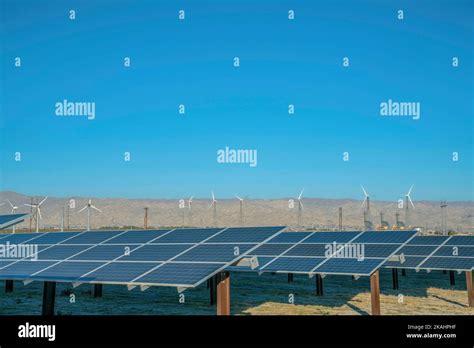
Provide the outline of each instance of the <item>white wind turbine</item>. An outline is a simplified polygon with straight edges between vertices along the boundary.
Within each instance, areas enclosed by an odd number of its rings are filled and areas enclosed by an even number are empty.
[[[365,209],[363,213],[364,227],[367,230],[373,230],[373,224],[370,219],[370,196],[362,185],[361,184],[361,188],[364,194],[364,199],[362,203],[362,208],[365,204],[366,205]]]
[[[18,206],[14,206],[8,199],[6,200],[12,209],[11,212],[11,214],[14,214],[19,208]],[[15,233],[16,229],[16,225],[14,225],[13,228],[12,232]],[[1,205],[5,204],[6,203],[1,203],[3,204],[0,204]]]
[[[192,201],[194,197],[195,196],[191,196],[188,200],[188,204],[189,218],[189,225],[192,226]]]
[[[36,227],[36,232],[39,232],[39,220],[43,218],[42,217],[40,207],[46,200],[48,197],[47,195],[40,203],[32,204],[25,204],[23,205],[28,206],[34,208],[35,210],[34,215],[35,213]],[[13,209],[12,210],[13,212]]]
[[[216,226],[217,222],[217,213],[216,209],[217,205],[217,200],[215,198],[214,192],[212,191],[211,190],[212,198],[211,204],[208,209],[213,208],[213,225]]]
[[[410,189],[409,190],[405,196],[405,210],[406,208],[405,214],[406,212],[405,219],[405,223],[408,228],[409,225],[409,202],[414,210],[415,207],[411,199],[411,197],[410,195],[414,185],[411,185]]]
[[[370,210],[370,197],[362,185],[361,184],[361,189],[362,189],[365,196],[365,197],[362,203],[362,205],[363,207],[365,202],[366,204],[366,210],[368,214]]]
[[[99,212],[100,213],[102,213],[102,211],[93,205],[91,199],[89,199],[88,202],[88,204],[82,208],[82,209],[77,212],[80,213],[87,209],[87,231],[90,231],[90,210],[91,208]]]
[[[239,213],[239,222],[240,226],[243,226],[243,205],[244,199],[238,196],[239,195],[234,195],[239,201],[240,208]]]
[[[302,189],[297,199],[298,203],[298,218],[297,225],[300,226],[301,226],[302,212],[303,207],[304,209],[302,202],[302,197],[304,190],[305,189]]]

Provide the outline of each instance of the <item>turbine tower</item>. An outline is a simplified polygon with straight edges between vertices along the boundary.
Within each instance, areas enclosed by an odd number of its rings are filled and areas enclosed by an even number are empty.
[[[188,200],[188,204],[189,220],[189,226],[192,226],[193,213],[192,210],[192,201],[194,196],[191,196]]]
[[[240,208],[239,213],[239,222],[240,226],[242,226],[244,225],[243,216],[243,201],[245,200],[237,195],[234,195],[239,201]]]
[[[304,188],[303,188],[300,193],[297,199],[298,203],[298,215],[297,226],[299,227],[301,226],[302,216],[303,205],[302,202],[302,197],[304,190]]]
[[[217,205],[217,200],[215,198],[214,192],[212,191],[211,190],[212,198],[211,204],[209,208],[213,208],[213,226],[215,227],[217,224],[217,213],[216,209]]]
[[[40,207],[46,200],[48,197],[47,195],[41,202],[33,204],[25,204],[25,206],[30,206],[33,210],[34,208],[34,213],[36,224],[36,232],[39,232],[39,220],[43,218],[42,217]]]
[[[414,208],[415,208],[410,195],[414,185],[412,185],[409,190],[405,196],[405,224],[407,228],[410,226],[409,215],[409,202],[414,210]]]
[[[8,199],[6,200],[12,209],[11,212],[11,214],[15,214],[16,210],[20,209],[19,208],[18,206],[14,206]],[[15,233],[16,229],[16,225],[15,224],[12,228],[12,233]],[[1,205],[5,204],[6,203],[1,203],[3,204],[0,204]]]
[[[365,208],[363,213],[364,221],[364,228],[367,230],[373,230],[373,224],[370,219],[370,197],[365,189],[361,184],[361,188],[365,196],[361,206],[362,206],[363,208],[365,203]]]
[[[91,199],[89,199],[88,202],[89,203],[77,212],[80,213],[87,209],[87,231],[90,231],[90,210],[93,209],[99,212],[100,213],[102,213],[102,211],[93,205]]]

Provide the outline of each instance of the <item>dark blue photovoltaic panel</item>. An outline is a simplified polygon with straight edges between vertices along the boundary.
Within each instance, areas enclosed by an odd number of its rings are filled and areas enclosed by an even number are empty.
[[[316,232],[309,238],[305,239],[303,243],[334,243],[332,242],[341,243],[346,243],[350,241],[362,232]]]
[[[85,233],[78,235],[73,238],[69,239],[66,244],[96,244],[101,243],[111,238],[115,237],[124,232],[125,231],[90,231]]]
[[[199,243],[222,230],[221,228],[210,228],[206,229],[178,229],[173,231],[158,239],[155,243]]]
[[[85,250],[91,246],[79,245],[63,245],[49,246],[43,245],[39,250],[38,256],[38,260],[48,260],[61,261],[74,255]]]
[[[59,263],[32,276],[31,275],[31,279],[40,280],[48,280],[69,281],[73,282],[83,275],[89,272],[102,265],[104,263],[96,262],[81,262],[65,261]],[[90,280],[87,276],[84,280]]]
[[[286,257],[281,257],[274,259],[274,261],[266,265],[261,263],[260,269],[269,272],[283,272],[292,273],[305,272],[309,272],[318,265],[326,259],[322,258],[308,258]]]
[[[471,270],[474,266],[474,258],[456,257],[431,257],[425,261],[418,267],[425,269],[430,269],[451,270]]]
[[[383,261],[383,259],[374,259],[366,258],[360,261],[356,259],[340,258],[333,258],[328,260],[314,270],[314,273],[329,274],[342,274],[365,275],[369,275],[373,273]]]
[[[148,261],[153,262],[162,261],[166,261],[175,256],[188,249],[193,246],[188,244],[158,245],[151,244],[149,245],[144,245],[144,246],[132,251],[129,256],[125,256],[120,258],[121,261]]]
[[[215,272],[220,268],[225,266],[225,262],[219,265],[215,264],[197,263],[166,263],[155,270],[135,280],[135,282],[147,284],[151,283],[160,284],[167,284],[182,285],[195,284]]]
[[[416,231],[400,231],[392,232],[394,231],[389,232],[385,231],[368,231],[370,232],[365,232],[360,236],[353,241],[355,243],[397,243],[399,244],[408,242],[407,240],[416,234]]]
[[[158,263],[137,262],[132,264],[123,262],[113,262],[98,269],[87,275],[85,278],[91,281],[96,282],[114,282],[127,283],[141,275],[150,270],[158,265]],[[81,281],[80,277],[77,281]]]
[[[431,254],[438,246],[434,245],[410,245],[410,244],[403,247],[402,248],[397,254],[411,255],[416,256],[425,256],[425,257]]]
[[[128,248],[128,251],[132,251],[134,247],[127,247],[126,245],[109,245],[101,244],[103,245],[91,246],[84,246],[84,251],[77,255],[71,258],[71,260],[107,261],[111,261],[119,257],[124,255]]]
[[[449,238],[449,236],[415,236],[411,241],[410,239],[409,245],[433,245],[438,246],[444,242],[445,240]]]
[[[468,246],[474,246],[474,236],[454,236],[444,245]]]
[[[209,243],[260,243],[274,235],[276,233],[284,229],[286,227],[277,226],[275,227],[253,227],[233,228],[229,228],[224,231],[223,232],[207,241]]]
[[[361,249],[357,249],[357,252],[362,251],[361,254],[368,258],[381,258],[385,259],[390,255],[396,252],[396,250],[400,248],[400,244],[358,244],[364,247]],[[399,252],[395,253],[399,255]],[[360,254],[355,254],[356,256]]]
[[[45,233],[19,233],[15,234],[9,234],[7,237],[0,239],[0,244],[6,244],[7,242],[11,244],[19,244],[31,241],[31,244],[37,238],[41,237]]]
[[[435,252],[433,256],[451,256],[456,257],[460,256],[461,257],[474,257],[474,246],[470,247],[462,246],[457,246],[454,245],[450,246],[444,246],[439,249]]]
[[[56,263],[57,262],[51,261],[17,261],[19,262],[14,262],[4,268],[0,269],[0,279],[11,279],[13,280],[18,279],[20,280],[25,279],[29,279],[32,274],[37,272]]]
[[[28,214],[9,214],[7,215],[0,215],[0,229],[4,229],[12,226],[24,221]]]
[[[38,246],[39,253],[37,261],[0,260],[0,279],[78,282],[129,283],[137,278],[139,284],[193,287],[197,285],[220,270],[242,257],[253,248],[259,243],[272,237],[280,231],[282,227],[264,228],[233,228],[226,231],[218,228],[211,229],[146,230],[124,231],[58,232],[23,234],[11,234],[0,237],[1,242],[14,244],[22,242]],[[217,240],[215,244],[205,241],[221,233],[228,232],[223,238],[228,241]],[[237,241],[244,238],[242,244]],[[157,270],[150,270],[158,265]]]
[[[293,246],[293,244],[264,244],[252,251],[252,254],[260,256],[278,256]]]
[[[2,260],[4,259],[0,260],[0,275],[1,273],[2,268],[3,268],[11,264],[16,261],[10,260]]]
[[[48,232],[50,233],[46,233],[39,237],[34,239],[32,243],[40,245],[51,244],[63,243],[67,243],[67,239],[70,238],[74,237],[81,233],[82,232]]]
[[[401,263],[400,261],[388,261],[384,263],[384,267],[393,268],[415,268],[427,257],[423,256],[406,256],[405,258],[405,262]]]
[[[132,230],[134,231],[129,231],[122,234],[103,244],[140,244],[150,242],[156,239],[156,242],[159,243],[162,236],[169,232],[169,230]]]
[[[181,261],[204,262],[228,262],[237,258],[255,246],[254,244],[237,244],[221,245],[203,244],[195,247],[186,252],[182,255],[173,260],[176,261]]]
[[[313,256],[326,257],[327,248],[328,244],[300,244],[295,246],[289,250],[283,255],[285,256]],[[329,250],[329,255],[331,255],[331,250]]]
[[[297,243],[301,241],[303,239],[311,234],[313,232],[284,232],[280,234],[271,239],[268,243]]]

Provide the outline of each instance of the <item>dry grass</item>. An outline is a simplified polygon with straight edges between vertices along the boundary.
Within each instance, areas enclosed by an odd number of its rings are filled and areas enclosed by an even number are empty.
[[[470,315],[474,315],[474,308],[469,308],[465,291],[439,289],[437,288],[428,288],[428,297],[403,296],[403,302],[399,302],[399,297],[395,295],[381,295],[381,306],[382,314],[389,315],[446,315],[451,314]],[[244,313],[255,315],[349,315],[370,314],[370,292],[365,292],[357,295],[345,304],[339,306],[317,305],[319,304],[310,305],[286,304],[271,302],[267,302],[255,307],[247,309]]]
[[[235,293],[238,298],[234,298],[237,309],[234,313],[257,315],[366,315],[371,313],[370,287],[367,279],[362,278],[356,281],[348,277],[327,277],[324,281],[324,296],[315,296],[315,288],[314,281],[302,276],[295,276],[294,283],[287,283],[284,275],[273,276],[267,275],[254,280],[252,288],[236,285],[239,289]],[[391,274],[389,270],[381,270],[381,311],[383,315],[474,315],[474,308],[469,308],[464,274],[456,274],[456,283],[454,287],[449,286],[449,275],[441,272],[434,272],[430,273],[407,271],[407,277],[399,277],[399,290],[392,290]],[[288,294],[294,294],[295,304],[288,304]],[[238,279],[240,284],[244,283],[242,279]]]

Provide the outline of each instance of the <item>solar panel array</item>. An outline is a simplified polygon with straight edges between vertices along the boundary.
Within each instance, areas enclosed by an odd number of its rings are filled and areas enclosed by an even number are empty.
[[[20,245],[25,248],[29,245],[38,246],[37,258],[3,257],[0,261],[0,279],[51,281],[82,283],[124,284],[131,285],[152,285],[186,287],[194,287],[238,260],[267,240],[280,232],[285,227],[257,227],[253,228],[223,228],[157,230],[61,232],[17,234],[0,235],[0,245]]]
[[[422,270],[451,270],[468,271],[474,269],[474,236],[417,236],[401,249],[399,255],[404,254],[400,261],[387,261],[384,266],[388,268],[400,268]]]
[[[383,265],[389,257],[397,253],[405,243],[415,236],[416,231],[382,231],[353,231],[351,232],[285,232],[273,238],[249,254],[257,257],[259,265],[254,271],[265,272],[313,274],[329,274],[369,276]],[[230,270],[250,270],[249,268],[231,267]]]
[[[0,230],[5,229],[12,226],[17,224],[20,223],[26,219],[29,214],[9,214],[7,215],[0,215]]]

